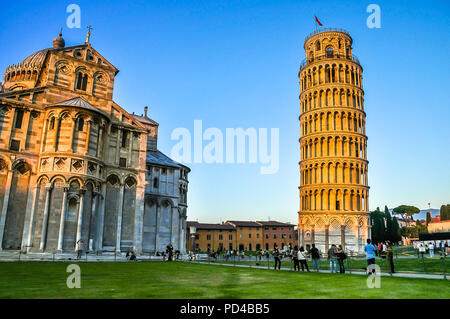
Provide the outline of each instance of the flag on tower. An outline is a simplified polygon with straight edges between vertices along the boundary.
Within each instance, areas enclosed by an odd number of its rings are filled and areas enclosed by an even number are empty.
[[[315,17],[315,21],[320,25],[318,26],[324,26],[322,24],[317,17],[316,15]]]

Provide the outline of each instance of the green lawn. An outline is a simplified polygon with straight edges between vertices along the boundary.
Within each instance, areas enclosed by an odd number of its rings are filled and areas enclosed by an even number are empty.
[[[79,263],[81,270],[81,289],[69,289],[66,285],[67,275],[66,268],[70,263],[58,262],[0,262],[0,298],[256,298],[430,298],[450,298],[450,284],[446,280],[381,277],[381,289],[368,289],[366,283],[367,276],[317,273],[302,273],[199,264],[192,264],[180,262]]]
[[[394,258],[394,263],[395,271],[414,272],[418,272],[423,273],[424,271],[422,260],[423,259],[414,257],[412,258]],[[438,257],[433,258],[424,258],[425,270],[426,273],[436,273],[443,274],[443,260]],[[246,260],[244,261],[240,258],[236,258],[235,262],[231,257],[229,260],[222,259],[214,260],[212,257],[209,261],[218,263],[241,264],[250,265],[254,266],[258,264],[266,267],[268,264],[267,259],[263,258],[261,261],[257,261],[254,257],[251,261]],[[361,270],[367,268],[367,261],[364,259],[357,259],[351,258],[344,261],[344,265],[346,269],[348,268],[356,270]],[[377,258],[376,261],[383,271],[389,272],[390,268],[387,259]],[[282,267],[293,267],[293,264],[290,258],[284,258],[282,261]],[[320,259],[320,269],[329,269],[329,261],[325,259]],[[446,258],[446,273],[450,274],[450,258]],[[269,262],[269,267],[273,267],[275,261],[271,260]],[[312,261],[308,259],[308,266],[312,268]]]

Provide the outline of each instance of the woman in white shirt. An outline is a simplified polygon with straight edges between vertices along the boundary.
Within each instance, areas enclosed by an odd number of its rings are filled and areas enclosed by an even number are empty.
[[[310,271],[308,267],[307,260],[307,253],[304,249],[302,245],[299,250],[297,256],[298,254],[298,259],[300,263],[303,272],[305,267],[308,272]]]

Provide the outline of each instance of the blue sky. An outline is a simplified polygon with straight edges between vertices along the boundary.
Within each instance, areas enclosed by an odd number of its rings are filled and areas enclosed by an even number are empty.
[[[354,51],[364,68],[363,78],[367,122],[370,198],[370,208],[408,204],[426,209],[428,201],[434,209],[450,202],[450,112],[449,103],[450,1],[136,1],[31,1],[9,2],[1,0],[0,35],[3,44],[0,53],[0,70],[20,61],[33,52],[50,46],[62,26],[67,46],[85,42],[87,24],[94,26],[90,43],[121,71],[115,79],[114,99],[130,112],[143,113],[143,107],[149,104],[151,117],[160,123],[159,149],[169,155],[175,142],[170,139],[171,132],[179,126],[193,130],[194,120],[203,120],[203,128],[216,127],[225,132],[225,128],[280,128],[280,169],[275,175],[260,175],[260,164],[189,164],[191,169],[188,199],[188,219],[210,222],[238,219],[274,219],[296,223],[299,204],[298,194],[299,178],[299,87],[297,75],[300,61],[304,58],[303,43],[305,36],[315,29],[314,12],[325,26],[348,29],[354,40]],[[81,7],[81,29],[68,29],[66,7],[73,2]],[[372,2],[381,7],[381,29],[368,29],[366,8]]]

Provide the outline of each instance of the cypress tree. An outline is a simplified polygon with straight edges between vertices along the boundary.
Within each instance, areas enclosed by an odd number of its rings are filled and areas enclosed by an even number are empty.
[[[393,242],[394,240],[393,226],[392,219],[391,215],[387,206],[385,206],[384,219],[385,217],[386,223],[385,236],[384,236],[387,241]]]

